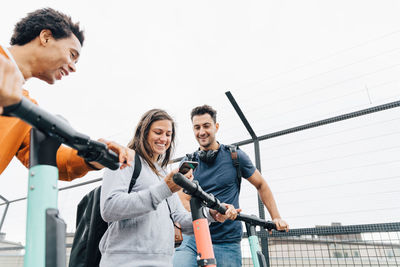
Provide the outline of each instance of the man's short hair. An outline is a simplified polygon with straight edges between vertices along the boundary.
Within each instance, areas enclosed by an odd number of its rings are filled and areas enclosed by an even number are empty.
[[[212,108],[211,106],[207,105],[204,105],[196,107],[191,111],[191,119],[193,122],[193,117],[197,115],[200,115],[209,114],[212,118],[214,122],[215,123],[216,123],[216,119],[217,111]]]
[[[70,16],[64,14],[51,8],[44,8],[28,13],[28,15],[17,23],[14,29],[13,35],[10,42],[11,45],[24,45],[28,43],[40,35],[40,32],[45,29],[52,31],[52,36],[56,39],[69,38],[73,33],[77,38],[82,46],[83,45],[84,39],[84,35],[83,30],[81,30],[78,23],[73,23]]]

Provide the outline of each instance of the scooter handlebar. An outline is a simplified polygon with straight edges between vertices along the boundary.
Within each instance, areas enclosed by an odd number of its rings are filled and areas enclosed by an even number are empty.
[[[93,161],[97,162],[106,167],[112,170],[115,170],[119,168],[119,159],[118,155],[114,152],[108,149],[106,145],[105,144],[98,141],[93,140],[89,140],[86,147],[82,148],[83,149],[78,150],[78,155],[83,157],[86,161],[92,162]]]
[[[267,221],[257,217],[257,216],[252,215],[248,215],[240,213],[237,216],[236,220],[242,221],[250,224],[259,226],[269,230],[277,230],[276,224],[275,223],[271,221]]]
[[[176,173],[173,177],[173,181],[178,185],[184,189],[187,193],[187,194],[191,195],[195,194],[198,190],[198,184],[192,182],[188,179],[182,174],[180,173]]]
[[[227,210],[225,206],[220,203],[220,201],[211,194],[204,192],[196,180],[192,182],[180,173],[176,173],[173,177],[174,182],[185,190],[186,193],[192,196],[200,198],[206,206],[212,209],[216,210],[222,214],[225,214],[226,210]],[[236,220],[246,222],[253,225],[257,225],[269,230],[274,229],[276,230],[277,228],[275,223],[271,221],[266,221],[257,217],[253,215],[247,215],[240,212],[237,216]]]
[[[4,115],[17,117],[26,122],[45,134],[57,140],[61,143],[65,144],[77,150],[79,155],[89,161],[96,161],[104,166],[114,170],[119,167],[119,157],[112,151],[108,150],[106,145],[97,141],[91,140],[89,136],[83,134],[76,131],[64,120],[40,108],[25,97],[22,97],[22,101],[17,104],[5,107],[3,111]]]
[[[220,201],[211,194],[205,192],[200,186],[197,181],[193,181],[193,182],[188,179],[183,175],[180,173],[176,173],[173,177],[173,179],[175,183],[183,188],[187,194],[200,198],[203,201],[204,205],[212,209],[217,210],[220,214],[225,214],[226,210],[226,207],[220,203]]]
[[[52,137],[57,139],[62,143],[73,143],[72,138],[77,137],[80,139],[85,138],[87,139],[88,137],[82,134],[78,134],[68,123],[59,117],[55,116],[44,110],[39,107],[25,97],[22,97],[22,100],[18,103],[14,105],[5,107],[3,111],[4,115],[17,117],[31,125],[40,131]]]

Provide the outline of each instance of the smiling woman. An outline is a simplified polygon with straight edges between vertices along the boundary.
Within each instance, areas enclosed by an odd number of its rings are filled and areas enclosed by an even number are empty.
[[[176,170],[167,175],[165,168],[170,160],[174,146],[175,132],[175,124],[171,117],[165,111],[158,109],[152,109],[144,114],[138,124],[133,138],[128,146],[138,154],[142,164],[142,168],[130,194],[128,191],[134,167],[127,168],[121,171],[106,170],[104,174],[100,202],[101,213],[104,220],[110,224],[100,243],[99,247],[102,254],[100,266],[109,266],[113,265],[124,266],[168,266],[172,265],[172,257],[174,246],[174,222],[179,223],[183,231],[189,234],[193,232],[190,214],[184,209],[175,192],[181,188],[172,181],[172,177]],[[190,177],[191,173],[186,176]]]
[[[174,250],[174,224],[179,223],[183,232],[189,234],[193,234],[192,219],[191,214],[185,210],[176,193],[181,188],[173,182],[172,177],[179,170],[175,170],[167,174],[166,168],[170,160],[174,146],[175,132],[175,123],[168,113],[159,109],[152,109],[144,114],[138,124],[133,138],[128,146],[138,154],[143,166],[130,194],[128,191],[135,164],[128,168],[116,171],[106,170],[104,174],[100,202],[101,213],[104,220],[110,224],[102,239],[99,246],[102,255],[100,266],[104,267],[109,266],[172,266],[172,257]],[[226,215],[218,214],[223,222],[234,209],[230,204]],[[216,211],[212,211],[212,215],[206,211],[209,221],[214,221],[217,215]],[[192,171],[185,174],[186,178],[192,178]]]
[[[161,157],[166,151],[170,146],[171,142],[172,130],[172,122],[169,120],[161,120],[153,123],[151,126],[147,140],[150,145],[151,148],[153,153],[152,157],[154,161],[157,161],[159,157]]]
[[[146,162],[155,173],[160,174],[155,166],[155,163],[159,162],[161,167],[165,168],[168,164],[173,153],[175,145],[175,123],[168,113],[159,109],[152,109],[145,113],[140,120],[137,126],[135,134],[131,141],[129,142],[128,147],[136,151]]]

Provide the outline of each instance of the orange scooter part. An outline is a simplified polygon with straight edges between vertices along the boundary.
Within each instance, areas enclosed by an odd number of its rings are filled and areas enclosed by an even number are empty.
[[[197,252],[200,257],[200,259],[215,259],[213,249],[209,227],[207,219],[203,218],[202,219],[198,219],[194,221],[193,222],[193,226],[196,243],[197,248]],[[211,264],[209,265],[204,265],[207,267],[216,267],[216,264]]]

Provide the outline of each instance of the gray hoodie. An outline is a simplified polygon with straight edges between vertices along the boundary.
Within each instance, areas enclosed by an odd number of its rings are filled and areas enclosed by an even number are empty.
[[[102,254],[100,265],[102,267],[160,266],[172,266],[172,258],[174,250],[174,228],[167,204],[167,200],[170,207],[173,220],[181,225],[184,234],[193,234],[191,214],[185,210],[176,194],[172,194],[162,177],[156,175],[142,158],[142,170],[130,194],[127,191],[134,170],[134,166],[114,171],[106,169],[104,173],[100,202],[101,214],[104,220],[110,224],[100,242],[99,247]],[[157,165],[157,168],[161,175],[165,176],[166,172]],[[209,215],[208,220],[212,221]]]

